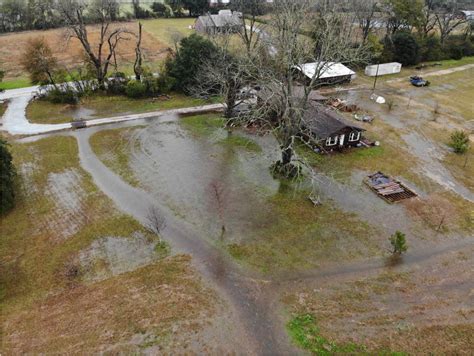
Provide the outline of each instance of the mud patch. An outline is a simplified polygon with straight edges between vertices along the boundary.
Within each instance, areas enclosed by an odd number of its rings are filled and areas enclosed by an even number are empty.
[[[87,281],[98,281],[106,279],[116,275],[135,270],[140,267],[147,265],[165,256],[167,251],[160,248],[158,239],[145,236],[143,233],[137,232],[128,238],[108,236],[102,238],[93,242],[89,248],[80,252],[79,257],[81,268],[84,272],[84,279]]]

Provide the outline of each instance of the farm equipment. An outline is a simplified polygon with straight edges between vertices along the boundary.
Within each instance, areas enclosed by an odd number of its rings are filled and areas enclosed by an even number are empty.
[[[411,76],[410,79],[410,83],[414,86],[418,87],[422,87],[429,86],[430,84],[430,82],[426,80],[419,76]]]

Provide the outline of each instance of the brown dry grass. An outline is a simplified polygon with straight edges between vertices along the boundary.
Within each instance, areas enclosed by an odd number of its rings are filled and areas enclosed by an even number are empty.
[[[312,289],[310,285],[303,291],[287,296],[284,301],[291,306],[291,311],[296,314],[313,314],[321,330],[321,335],[338,343],[354,342],[367,347],[369,354],[388,350],[418,354],[470,354],[474,340],[474,310],[471,303],[474,291],[471,282],[472,248],[464,253],[448,254],[438,259],[435,263],[429,262],[412,269],[386,270],[377,275],[352,281],[339,280],[332,278],[320,288],[321,282]]]
[[[39,353],[79,353],[83,354],[108,351],[114,353],[118,352],[135,353],[140,351],[140,347],[162,346],[180,342],[186,343],[185,334],[194,332],[206,322],[215,300],[208,290],[202,288],[199,279],[191,269],[189,265],[190,258],[186,256],[176,256],[138,270],[91,285],[80,285],[47,297],[28,308],[12,315],[4,325],[4,332],[2,350],[8,354]],[[176,325],[179,325],[179,335],[175,335]]]
[[[189,257],[177,256],[92,284],[82,278],[81,264],[75,262],[81,252],[103,237],[114,236],[130,240],[137,231],[154,240],[136,220],[119,212],[112,203],[94,184],[91,177],[80,168],[77,144],[72,137],[59,136],[45,138],[33,143],[23,144],[12,142],[13,161],[18,169],[18,186],[15,209],[0,218],[0,307],[1,351],[7,354],[40,353],[95,353],[99,351],[112,350],[137,353],[140,347],[159,346],[175,351],[184,345],[190,337],[199,331],[218,305],[210,290],[203,287],[200,280],[189,266]],[[51,179],[56,175],[62,175],[73,172],[74,182],[61,191],[63,181]],[[67,206],[62,205],[78,193],[77,204]],[[52,195],[55,190],[61,194]]]
[[[65,29],[54,29],[45,31],[30,31],[18,33],[6,34],[0,36],[0,63],[2,63],[2,69],[6,71],[6,80],[18,77],[25,74],[23,70],[19,64],[26,45],[29,40],[40,37],[44,37],[47,42],[51,47],[60,64],[69,68],[74,68],[81,64],[83,56],[83,51],[82,47],[77,39],[71,39],[68,44],[65,40]],[[152,62],[162,59],[166,56],[167,45],[150,34],[144,31],[142,41],[143,54],[146,60]],[[131,38],[131,40],[122,42],[118,47],[118,52],[117,61],[123,65],[132,64],[135,56],[134,48],[135,44],[135,39]],[[95,47],[97,45],[99,36],[99,27],[95,26],[88,27],[90,40]],[[137,24],[132,22],[115,24],[114,23],[113,28],[120,26],[130,31],[137,32]]]
[[[427,198],[411,199],[404,202],[404,204],[412,216],[424,222],[430,228],[438,232],[445,232],[461,228],[467,231],[474,231],[474,215],[473,205],[467,201],[459,198],[452,192],[447,191],[443,192],[437,192],[430,194]]]

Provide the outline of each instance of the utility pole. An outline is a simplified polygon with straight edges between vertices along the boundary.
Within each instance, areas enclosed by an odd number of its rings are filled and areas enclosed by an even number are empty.
[[[378,61],[377,66],[376,75],[374,80],[373,91],[374,93],[375,91],[376,85],[378,77],[379,69],[380,61]]]

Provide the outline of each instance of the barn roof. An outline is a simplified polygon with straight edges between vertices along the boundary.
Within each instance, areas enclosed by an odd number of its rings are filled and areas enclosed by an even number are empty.
[[[346,120],[334,110],[328,107],[319,104],[311,103],[305,113],[304,118],[305,126],[319,139],[324,139],[335,134],[342,129],[348,128],[359,131],[365,131],[364,129]]]
[[[306,76],[311,79],[312,79],[316,72],[320,75],[318,79],[332,78],[334,77],[347,76],[351,76],[356,73],[341,63],[331,62],[314,62],[312,63],[306,63],[295,66],[295,69],[299,70]]]

